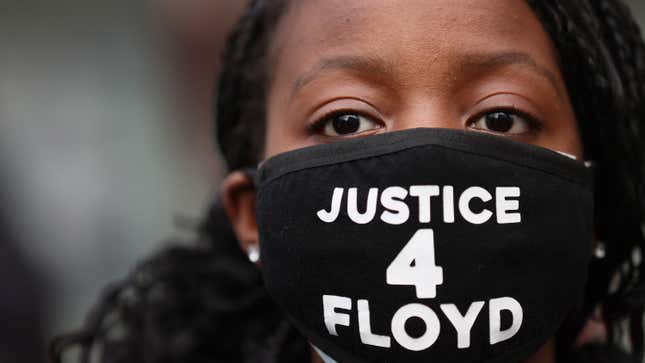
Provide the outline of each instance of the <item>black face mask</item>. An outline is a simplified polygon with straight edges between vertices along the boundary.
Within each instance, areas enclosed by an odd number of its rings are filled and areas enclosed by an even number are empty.
[[[441,129],[412,129],[306,148],[281,154],[264,162],[259,169],[257,209],[263,271],[267,289],[311,343],[338,362],[522,362],[553,336],[566,315],[581,298],[591,255],[593,202],[590,170],[583,163],[549,150],[488,134]]]

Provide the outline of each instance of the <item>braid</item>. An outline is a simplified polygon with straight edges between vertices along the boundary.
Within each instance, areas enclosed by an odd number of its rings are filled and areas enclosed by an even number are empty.
[[[642,316],[645,299],[638,285],[642,267],[639,256],[645,243],[641,228],[645,214],[645,165],[644,130],[645,114],[645,49],[640,32],[626,5],[619,1],[601,0],[541,1],[531,0],[530,3],[551,35],[560,56],[561,66],[578,120],[587,157],[594,161],[596,166],[595,221],[596,237],[606,245],[606,257],[591,264],[583,317],[587,316],[599,302],[603,304],[605,320],[611,328],[610,339],[614,342],[620,341],[619,320],[629,318],[631,344],[634,355],[642,360],[643,346],[643,331]]]
[[[630,15],[627,6],[619,2],[599,1],[594,5],[600,17],[605,21],[602,33],[611,50],[612,58],[622,72],[621,79],[625,101],[622,105],[625,115],[617,127],[618,139],[622,141],[622,152],[618,155],[619,167],[618,179],[624,182],[620,185],[625,201],[630,203],[621,207],[630,211],[632,231],[625,225],[626,249],[630,249],[640,255],[644,244],[644,231],[636,229],[639,224],[643,226],[645,211],[645,152],[643,148],[645,113],[645,49],[638,26]],[[624,250],[628,258],[622,261],[622,267],[620,271],[622,283],[617,292],[611,298],[610,303],[612,308],[609,312],[618,316],[628,314],[632,349],[636,357],[641,361],[643,360],[643,308],[645,300],[638,285],[642,267],[639,259],[629,258],[632,253]]]
[[[229,37],[220,74],[215,109],[217,128],[217,141],[230,169],[237,169],[257,163],[264,147],[266,91],[268,87],[268,70],[269,66],[268,51],[271,36],[288,3],[284,0],[256,0],[251,2],[249,8]]]
[[[61,362],[64,353],[73,347],[80,347],[79,363],[89,363],[98,355],[100,362],[121,363],[141,362],[156,363],[270,363],[284,361],[305,361],[310,355],[308,345],[287,322],[280,310],[266,292],[258,269],[244,257],[225,221],[224,211],[216,204],[202,229],[204,235],[217,236],[217,241],[207,241],[196,247],[169,247],[140,264],[127,278],[107,288],[96,307],[88,317],[83,328],[76,332],[55,339],[50,346],[50,356],[53,362]]]

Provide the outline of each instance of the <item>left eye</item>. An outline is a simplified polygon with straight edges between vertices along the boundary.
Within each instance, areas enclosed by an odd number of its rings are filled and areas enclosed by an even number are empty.
[[[341,114],[334,115],[323,120],[322,129],[322,133],[326,136],[343,136],[357,134],[382,127],[378,123],[369,117],[356,113],[343,113]]]
[[[531,122],[524,117],[512,112],[506,111],[494,111],[486,114],[480,117],[470,124],[469,126],[475,129],[487,131],[504,134],[521,134],[529,132],[531,129]]]

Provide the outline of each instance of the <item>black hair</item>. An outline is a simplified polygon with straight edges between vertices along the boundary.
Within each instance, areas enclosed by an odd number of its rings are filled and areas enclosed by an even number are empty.
[[[98,354],[101,362],[108,363],[177,363],[181,362],[202,363],[278,362],[305,361],[310,355],[308,346],[285,319],[277,306],[265,291],[259,271],[242,253],[236,241],[224,211],[219,205],[213,205],[200,229],[201,238],[191,247],[177,245],[163,250],[137,266],[128,277],[106,288],[94,310],[88,315],[84,327],[76,332],[55,338],[50,345],[50,358],[56,362],[62,361],[63,354],[75,346],[80,348],[78,362],[92,362],[92,354]]]
[[[604,258],[594,260],[590,267],[590,273],[582,316],[588,316],[596,304],[601,304],[605,321],[610,330],[610,341],[618,342],[622,337],[619,321],[626,317],[630,324],[630,340],[634,356],[641,361],[643,354],[643,300],[640,296],[641,253],[644,242],[645,182],[645,47],[638,27],[625,4],[618,0],[551,1],[529,0],[530,4],[550,34],[559,54],[561,67],[577,118],[586,156],[595,162],[595,235],[607,252]]]
[[[549,34],[559,54],[559,61],[577,118],[586,156],[595,162],[595,235],[606,253],[591,264],[585,299],[564,323],[558,334],[559,359],[569,354],[575,338],[594,309],[601,305],[603,318],[609,329],[609,344],[618,346],[627,333],[633,356],[641,362],[643,354],[643,307],[645,303],[645,290],[641,285],[642,264],[640,255],[645,242],[643,227],[645,212],[645,49],[639,29],[622,0],[527,0]],[[71,346],[81,347],[81,362],[88,362],[91,352],[100,347],[102,362],[298,362],[310,359],[310,351],[305,339],[294,330],[268,296],[257,268],[247,261],[240,250],[219,204],[215,203],[204,222],[197,247],[176,247],[167,249],[145,261],[125,280],[107,289],[85,326],[76,333],[58,338],[51,346],[51,356],[56,360]],[[224,55],[215,99],[216,135],[219,147],[230,170],[256,166],[264,149],[266,95],[270,79],[270,43],[278,23],[288,7],[288,0],[253,0],[230,35]],[[599,361],[601,353],[594,348],[592,355]],[[621,329],[624,321],[628,322],[629,329]]]

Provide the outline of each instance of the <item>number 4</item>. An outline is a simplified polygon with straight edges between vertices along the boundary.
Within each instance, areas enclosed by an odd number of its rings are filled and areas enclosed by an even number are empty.
[[[419,229],[412,237],[390,264],[386,271],[386,282],[390,285],[415,285],[417,298],[436,298],[436,286],[443,284],[443,269],[435,264],[435,256],[434,235],[432,229]]]

